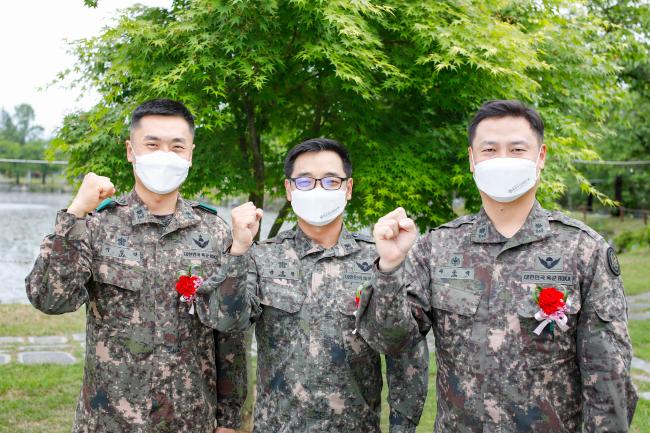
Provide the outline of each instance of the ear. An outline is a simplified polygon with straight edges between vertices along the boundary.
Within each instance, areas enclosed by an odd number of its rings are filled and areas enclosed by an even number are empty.
[[[543,143],[541,146],[539,156],[539,168],[540,172],[544,169],[547,152],[547,148],[546,144]]]
[[[353,187],[353,180],[354,179],[350,178],[347,181],[346,201],[350,201],[351,199]]]
[[[190,167],[192,166],[193,156],[193,152],[195,148],[195,144],[193,143],[192,142],[190,153],[190,160],[189,158]]]
[[[291,202],[291,182],[289,179],[285,179],[284,184],[286,193],[286,197],[287,201]]]
[[[127,140],[125,140],[126,149],[127,159],[130,163],[133,163],[135,159],[134,156],[132,148],[131,142],[128,138]]]
[[[473,150],[471,144],[468,148],[468,159],[471,173],[474,173],[474,169]]]

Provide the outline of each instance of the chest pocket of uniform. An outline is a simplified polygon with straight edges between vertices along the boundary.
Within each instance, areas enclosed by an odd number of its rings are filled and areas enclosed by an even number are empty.
[[[560,286],[556,288],[567,291],[567,301],[568,309],[565,314],[567,318],[567,331],[562,330],[554,323],[552,333],[550,323],[538,335],[533,331],[543,322],[536,320],[535,315],[540,309],[534,299],[534,295],[529,293],[524,295],[517,305],[517,313],[519,317],[521,337],[523,342],[522,348],[531,368],[548,368],[561,363],[573,362],[576,355],[576,333],[581,305],[580,291],[570,286]]]
[[[435,326],[436,336],[440,342],[438,347],[455,353],[456,348],[463,347],[470,338],[475,317],[481,298],[478,281],[463,281],[462,286],[451,283],[435,282],[432,300],[432,305],[435,310]]]
[[[272,307],[287,313],[295,313],[299,311],[303,304],[304,298],[300,285],[300,269],[296,267],[287,267],[283,268],[262,268],[260,276],[260,301],[263,305]]]
[[[144,268],[117,263],[106,260],[96,262],[93,271],[93,279],[96,283],[95,292],[91,297],[93,313],[98,314],[102,324],[123,330],[127,330],[140,323],[140,292],[144,283],[145,272]]]

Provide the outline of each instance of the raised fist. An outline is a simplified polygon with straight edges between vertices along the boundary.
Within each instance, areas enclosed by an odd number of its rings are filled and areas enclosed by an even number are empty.
[[[263,210],[258,208],[251,202],[248,202],[235,208],[231,211],[232,223],[232,234],[233,242],[230,253],[233,255],[241,255],[245,254],[252,244],[255,237],[259,229],[261,219],[263,215]]]
[[[404,209],[400,207],[389,213],[378,220],[373,229],[373,236],[375,240],[378,253],[380,257],[379,268],[382,271],[391,271],[398,267],[405,259],[410,249],[415,242],[417,237],[417,231],[414,221],[408,218]]]
[[[85,176],[77,193],[67,211],[82,219],[88,213],[95,209],[103,200],[110,197],[115,194],[115,190],[114,186],[108,177],[99,176],[91,172]]]

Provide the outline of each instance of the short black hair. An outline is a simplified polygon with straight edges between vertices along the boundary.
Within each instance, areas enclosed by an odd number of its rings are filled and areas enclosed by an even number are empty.
[[[331,139],[323,138],[312,138],[314,139],[309,139],[293,147],[286,155],[284,163],[284,171],[286,178],[290,178],[293,171],[295,161],[301,154],[309,152],[332,151],[338,154],[342,161],[343,167],[346,177],[350,177],[352,173],[352,166],[347,149],[339,142]]]
[[[131,130],[137,127],[142,118],[149,115],[175,116],[183,118],[188,124],[191,134],[194,135],[195,130],[194,117],[184,104],[178,101],[167,99],[154,99],[142,103],[132,113],[130,125]]]
[[[469,145],[471,146],[475,137],[477,127],[480,122],[486,119],[492,118],[515,117],[525,118],[529,123],[531,128],[536,135],[541,145],[544,140],[544,123],[538,112],[534,109],[525,105],[521,101],[515,100],[493,100],[484,103],[479,109],[470,122],[468,128],[468,135]]]

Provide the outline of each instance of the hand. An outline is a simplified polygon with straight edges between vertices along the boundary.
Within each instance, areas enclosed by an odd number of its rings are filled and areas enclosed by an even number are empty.
[[[214,431],[213,433],[237,433],[236,430],[228,428],[222,427],[217,427]]]
[[[91,172],[85,176],[77,193],[67,211],[82,219],[88,213],[95,209],[103,200],[110,197],[115,194],[115,190],[114,186],[108,177],[99,176]]]
[[[248,202],[235,208],[231,211],[232,221],[232,233],[233,243],[229,254],[236,256],[245,254],[252,244],[255,237],[259,229],[260,221],[263,216],[263,210],[258,208],[251,202]]]
[[[417,232],[415,224],[410,218],[408,218],[404,209],[399,207],[378,220],[373,229],[373,236],[376,242],[376,247],[380,258],[379,265],[380,270],[386,272],[396,269],[405,259],[410,249],[415,242],[417,237]]]

